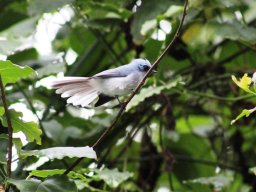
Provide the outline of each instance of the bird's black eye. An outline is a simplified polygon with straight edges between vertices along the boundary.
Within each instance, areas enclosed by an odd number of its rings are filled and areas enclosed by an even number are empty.
[[[151,68],[147,65],[143,65],[143,71],[145,71],[145,72],[149,70]]]

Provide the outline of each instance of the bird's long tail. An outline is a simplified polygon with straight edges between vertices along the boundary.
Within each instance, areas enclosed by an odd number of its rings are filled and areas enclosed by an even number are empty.
[[[90,78],[86,77],[64,77],[53,81],[51,85],[52,89],[56,89],[56,93],[61,95],[62,98],[68,98],[66,103],[70,103],[76,106],[82,105],[80,106],[85,107],[86,107],[98,98],[100,92],[96,89],[90,84]]]

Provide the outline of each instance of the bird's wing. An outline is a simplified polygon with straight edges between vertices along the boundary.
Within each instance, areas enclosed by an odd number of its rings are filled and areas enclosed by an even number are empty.
[[[127,76],[126,72],[120,72],[122,71],[118,68],[114,68],[116,69],[111,69],[103,71],[93,76],[92,78],[100,78],[104,79],[106,78],[121,77],[125,77]]]

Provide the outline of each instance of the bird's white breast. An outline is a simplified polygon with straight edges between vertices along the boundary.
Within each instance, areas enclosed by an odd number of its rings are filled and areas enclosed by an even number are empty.
[[[143,78],[145,73],[139,72],[134,72],[125,77],[117,77],[101,79],[93,79],[92,85],[95,87],[102,93],[109,96],[119,96],[126,95],[130,93],[135,89],[138,84],[142,79]]]

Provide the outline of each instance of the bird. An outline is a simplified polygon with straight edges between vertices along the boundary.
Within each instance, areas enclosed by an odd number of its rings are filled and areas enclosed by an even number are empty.
[[[137,86],[141,81],[147,72],[152,66],[150,62],[146,59],[139,58],[134,60],[128,64],[120,66],[116,68],[106,70],[96,74],[90,77],[62,77],[52,81],[51,86],[54,89],[56,89],[56,94],[61,94],[61,98],[67,98],[67,103],[74,105],[74,106],[89,107],[93,106],[96,107],[100,106],[116,98],[120,104],[119,96],[124,96],[130,94]],[[156,72],[156,70],[152,70],[152,72]]]

